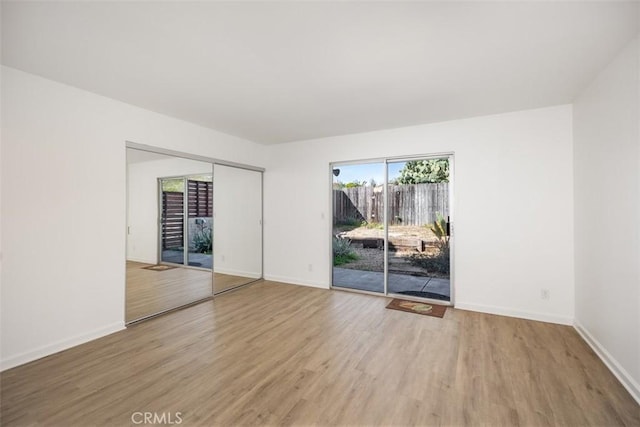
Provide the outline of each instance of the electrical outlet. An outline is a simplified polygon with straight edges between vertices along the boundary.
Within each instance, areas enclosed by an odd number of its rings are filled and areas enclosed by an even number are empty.
[[[225,255],[221,255],[221,261],[223,261],[224,263],[225,259]]]
[[[313,266],[312,264],[308,264],[308,271],[311,272],[313,271]]]
[[[549,300],[550,298],[550,291],[547,289],[541,289],[541,299],[545,300]]]

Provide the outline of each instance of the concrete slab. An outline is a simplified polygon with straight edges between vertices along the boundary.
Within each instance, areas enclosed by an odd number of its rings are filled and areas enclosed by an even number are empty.
[[[404,294],[445,300],[450,301],[450,280],[448,279],[423,276],[417,276],[394,273],[390,273],[388,280],[388,293]],[[333,272],[333,285],[335,286],[381,293],[384,291],[384,274],[380,272],[365,271],[334,267]]]
[[[189,253],[189,265],[192,266],[210,269],[212,268],[212,254]],[[163,250],[162,255],[162,261],[167,262],[179,264],[183,264],[183,252],[178,250]]]

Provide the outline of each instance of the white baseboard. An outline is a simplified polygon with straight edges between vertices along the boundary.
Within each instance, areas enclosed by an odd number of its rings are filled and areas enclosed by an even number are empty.
[[[125,329],[124,322],[120,321],[104,327],[70,338],[58,341],[8,358],[0,361],[0,372],[53,354],[70,348],[105,336],[121,330]]]
[[[157,264],[156,260],[152,260],[139,258],[133,257],[127,257],[127,261],[138,262],[138,263],[149,264],[153,265]]]
[[[577,319],[574,324],[574,328],[588,344],[609,369],[636,401],[640,405],[640,385],[601,344]]]
[[[568,316],[562,316],[546,313],[528,312],[495,306],[490,306],[478,304],[455,301],[454,305],[456,309],[460,309],[465,310],[506,316],[525,319],[552,323],[573,326],[573,318]]]
[[[270,275],[265,275],[264,280],[266,280],[284,283],[297,285],[325,289],[329,289],[328,285],[324,283],[304,281],[299,279],[284,276]]]
[[[253,278],[258,279],[262,276],[261,275],[260,273],[244,271],[230,269],[218,268],[214,265],[214,272],[217,273],[237,276]]]

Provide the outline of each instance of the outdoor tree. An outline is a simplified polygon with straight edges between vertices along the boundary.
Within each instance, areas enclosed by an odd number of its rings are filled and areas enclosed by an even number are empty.
[[[356,180],[346,183],[338,182],[338,183],[340,186],[340,188],[352,188],[361,187],[366,185],[366,181],[361,181]]]
[[[376,180],[372,178],[368,181],[364,180],[360,181],[358,180],[354,180],[350,182],[345,183],[341,181],[333,182],[333,189],[344,189],[362,187],[369,185],[373,187],[377,186]]]
[[[448,159],[431,159],[427,160],[408,161],[400,172],[400,176],[397,180],[398,184],[438,183],[449,181],[449,163]]]

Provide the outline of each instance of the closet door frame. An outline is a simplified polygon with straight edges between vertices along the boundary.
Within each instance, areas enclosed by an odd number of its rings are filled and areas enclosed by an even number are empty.
[[[130,149],[143,151],[180,158],[198,161],[211,164],[213,180],[215,177],[215,165],[221,165],[244,169],[259,172],[261,179],[261,198],[260,202],[261,208],[261,225],[263,224],[264,206],[264,168],[205,156],[198,155],[142,144],[127,140],[125,143],[125,150]],[[209,297],[183,305],[165,310],[137,319],[129,321],[125,320],[125,326],[131,325],[171,312],[214,298],[214,270],[215,264],[212,259],[211,278],[211,294]],[[260,277],[251,283],[264,278],[264,228],[261,226],[261,268]],[[127,251],[127,236],[128,232],[125,226],[125,255]],[[126,314],[126,297],[123,301],[124,311]],[[124,294],[126,295],[126,279],[124,281],[125,290]],[[126,278],[126,270],[123,276]]]

